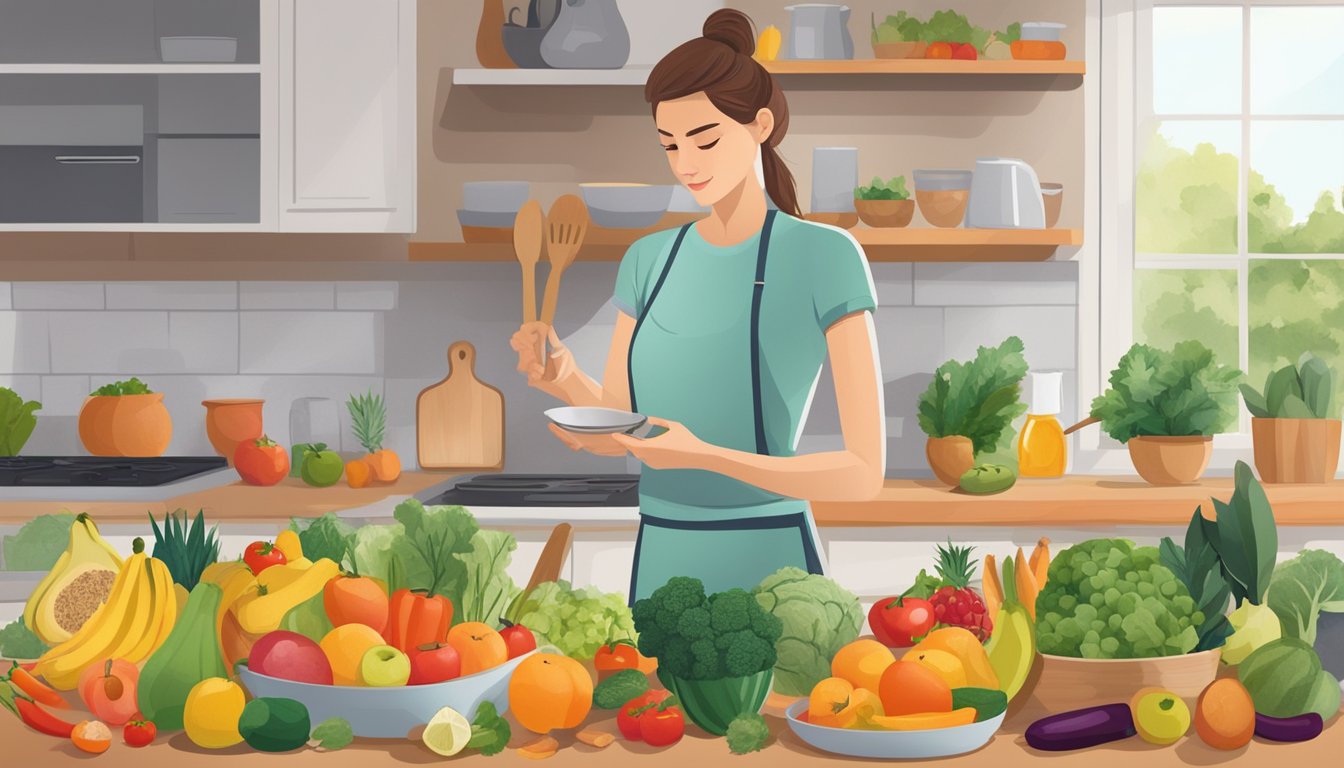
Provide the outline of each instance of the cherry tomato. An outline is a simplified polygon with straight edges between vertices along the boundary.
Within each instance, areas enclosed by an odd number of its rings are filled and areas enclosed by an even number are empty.
[[[257,541],[249,544],[245,550],[243,560],[254,575],[260,574],[265,569],[275,565],[282,565],[287,562],[287,558],[281,550],[275,547],[272,542]]]
[[[153,742],[156,736],[156,727],[153,722],[141,719],[133,719],[124,726],[123,733],[123,739],[126,744],[132,747],[143,747]]]
[[[288,452],[268,437],[264,436],[258,439],[241,441],[236,448],[233,459],[235,468],[246,483],[259,486],[273,486],[289,475],[290,461]]]
[[[643,709],[649,703],[660,702],[671,695],[669,691],[663,690],[651,690],[628,702],[619,709],[617,717],[617,725],[623,736],[629,741],[641,741],[642,737],[638,717],[630,713]]]
[[[505,642],[509,659],[515,658],[536,649],[537,645],[534,634],[526,627],[503,621],[504,628],[499,631]]]
[[[667,746],[675,743],[681,739],[684,734],[684,719],[679,707],[671,706],[660,710],[660,705],[656,704],[638,718],[642,739],[647,744],[658,747]]]
[[[888,647],[909,647],[915,645],[916,639],[928,634],[936,622],[933,606],[926,600],[918,598],[897,596],[884,598],[874,604],[869,613],[869,624],[876,638]]]

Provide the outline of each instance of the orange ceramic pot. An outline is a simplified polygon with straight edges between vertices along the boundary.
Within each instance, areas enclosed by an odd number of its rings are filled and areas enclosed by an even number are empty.
[[[255,440],[263,435],[262,407],[265,400],[257,399],[216,399],[203,401],[202,405],[206,408],[206,422],[207,436],[215,450],[232,466],[234,452],[238,444],[246,440]]]
[[[171,416],[163,402],[162,392],[140,395],[92,396],[86,400],[79,417],[79,433],[86,449],[94,456],[155,457],[164,454],[171,440],[172,432]]]
[[[119,398],[108,396],[90,396],[85,400],[78,417],[78,432],[82,443],[87,451],[93,456],[116,456],[115,444],[112,438],[113,415]]]
[[[926,445],[926,457],[930,467],[939,480],[949,486],[958,486],[962,475],[974,466],[973,442],[967,437],[954,435],[940,438],[928,438]]]
[[[1174,485],[1191,484],[1199,481],[1212,456],[1213,441],[1211,436],[1141,436],[1132,438],[1126,443],[1137,474],[1152,485]]]

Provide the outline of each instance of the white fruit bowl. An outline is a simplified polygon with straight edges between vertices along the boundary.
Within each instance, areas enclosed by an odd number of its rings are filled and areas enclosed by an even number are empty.
[[[789,727],[800,739],[815,749],[846,756],[873,759],[931,759],[964,754],[978,750],[992,740],[1005,718],[1004,713],[983,721],[966,725],[918,731],[896,731],[849,729],[815,725],[799,717],[806,714],[809,702],[805,699],[795,703],[785,711]]]
[[[243,663],[238,668],[242,683],[253,697],[276,697],[292,699],[304,704],[314,725],[332,717],[341,717],[349,722],[355,736],[375,738],[405,738],[411,730],[427,723],[442,707],[451,707],[469,720],[474,720],[478,707],[485,701],[491,701],[502,715],[508,709],[508,687],[512,672],[532,651],[488,670],[436,684],[378,688],[374,687],[332,686],[299,682],[272,677],[253,672]]]

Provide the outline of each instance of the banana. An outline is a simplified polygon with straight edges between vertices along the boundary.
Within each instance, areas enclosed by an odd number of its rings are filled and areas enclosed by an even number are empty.
[[[125,659],[135,664],[136,659],[128,659],[127,654],[136,645],[151,626],[155,609],[148,564],[142,554],[133,555],[124,567],[133,568],[135,593],[132,608],[123,621],[123,629],[115,645],[108,650],[107,656],[111,659]]]
[[[140,642],[128,654],[133,663],[138,663],[146,659],[160,647],[174,626],[178,612],[173,580],[165,564],[156,558],[148,560],[155,599],[155,616]]]
[[[73,637],[50,650],[40,658],[34,671],[46,679],[49,684],[60,690],[73,690],[77,685],[79,676],[85,667],[106,657],[106,651],[117,643],[136,592],[133,574],[137,569],[123,564],[106,603],[98,609]],[[137,538],[137,543],[143,556],[143,542]],[[134,562],[143,562],[143,557],[133,556]]]

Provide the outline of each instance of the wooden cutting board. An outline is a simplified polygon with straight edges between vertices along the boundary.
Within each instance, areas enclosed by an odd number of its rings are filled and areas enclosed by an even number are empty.
[[[450,345],[448,352],[449,372],[446,378],[422,391],[417,398],[417,446],[419,467],[429,470],[501,470],[504,464],[504,404],[501,392],[477,379],[474,370],[476,352],[473,345],[463,340]]]

